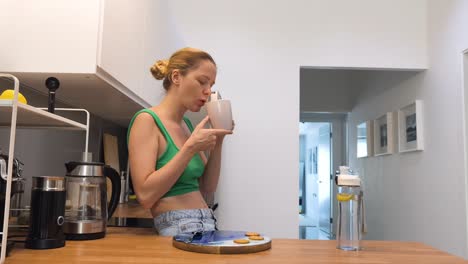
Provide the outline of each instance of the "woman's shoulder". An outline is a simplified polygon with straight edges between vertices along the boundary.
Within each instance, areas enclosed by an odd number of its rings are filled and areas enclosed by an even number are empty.
[[[129,128],[136,127],[153,127],[157,124],[155,124],[155,118],[156,120],[155,114],[151,109],[147,108],[148,109],[143,109],[137,112],[133,117],[129,125]]]
[[[143,109],[136,113],[132,119],[129,125],[127,135],[127,140],[129,140],[131,134],[135,135],[139,138],[147,138],[153,136],[159,136],[159,131],[155,122],[155,120],[151,114],[151,112],[143,111],[147,109]]]
[[[135,118],[141,116],[149,116],[156,115],[154,111],[150,108],[146,108],[142,109],[136,112],[133,117]]]
[[[132,123],[138,120],[139,121],[143,121],[147,122],[152,121],[150,122],[154,123],[154,120],[158,118],[155,112],[150,108],[144,108],[146,109],[142,109],[135,113],[131,121],[131,123]]]

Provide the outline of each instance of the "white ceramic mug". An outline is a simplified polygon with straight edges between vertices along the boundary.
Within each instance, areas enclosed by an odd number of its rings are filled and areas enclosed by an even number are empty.
[[[232,130],[233,128],[232,113],[231,108],[231,104],[229,100],[214,100],[216,101],[211,101],[206,104],[207,111],[212,127],[216,129],[221,129]]]

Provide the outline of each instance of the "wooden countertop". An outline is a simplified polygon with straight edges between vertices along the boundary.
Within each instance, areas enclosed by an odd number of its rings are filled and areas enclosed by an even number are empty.
[[[40,250],[33,250],[21,248],[15,248],[6,260],[6,264],[38,263],[36,264],[67,263],[163,263],[173,264],[178,263],[184,264],[195,263],[278,263],[284,264],[305,263],[408,263],[415,264],[448,263],[452,264],[463,263],[468,263],[462,259],[437,250],[420,243],[410,242],[380,241],[363,241],[364,250],[357,252],[347,252],[335,249],[336,241],[285,239],[273,239],[272,249],[259,253],[236,255],[218,255],[194,253],[173,248],[171,238],[157,236],[152,229],[142,228],[122,228],[114,227],[108,229],[108,234],[104,239],[87,241],[66,241],[66,246],[58,249]]]

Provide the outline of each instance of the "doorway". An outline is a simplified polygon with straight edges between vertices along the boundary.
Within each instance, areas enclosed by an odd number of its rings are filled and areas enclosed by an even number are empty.
[[[464,124],[464,152],[465,158],[464,162],[465,176],[465,187],[468,191],[468,48],[462,52],[462,61],[461,66],[462,64],[462,81],[463,103],[464,109],[463,113],[464,117],[463,116]],[[468,226],[468,192],[465,192],[466,208],[467,216],[466,220]],[[468,255],[468,244],[466,250],[466,255]],[[468,228],[466,234],[468,238]]]
[[[313,239],[328,240],[332,234],[331,228],[332,210],[331,192],[332,192],[330,177],[331,173],[332,155],[332,149],[331,132],[332,126],[330,122],[301,122],[299,139],[300,143],[299,152],[299,220],[300,218],[299,229],[300,239]]]

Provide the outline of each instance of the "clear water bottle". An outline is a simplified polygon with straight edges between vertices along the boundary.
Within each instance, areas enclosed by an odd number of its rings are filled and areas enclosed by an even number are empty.
[[[367,232],[366,228],[364,207],[363,198],[363,192],[361,189],[361,181],[358,175],[356,175],[347,167],[342,166],[336,176],[336,181],[338,188],[337,198],[338,202],[338,222],[336,228],[337,249],[339,249],[351,251],[360,250],[361,248],[360,242],[363,234]]]

